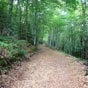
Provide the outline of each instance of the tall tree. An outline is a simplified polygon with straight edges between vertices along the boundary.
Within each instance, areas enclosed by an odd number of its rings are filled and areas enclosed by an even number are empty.
[[[13,1],[15,0],[9,0],[9,10],[8,23],[8,30],[9,28],[8,32],[10,35],[11,30],[12,22],[11,24],[12,20],[12,16],[13,6]]]

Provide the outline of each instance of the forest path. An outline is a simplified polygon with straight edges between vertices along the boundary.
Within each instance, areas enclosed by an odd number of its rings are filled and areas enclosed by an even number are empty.
[[[43,46],[38,47],[40,48],[39,52],[33,56],[31,61],[29,62],[25,62],[25,66],[24,64],[26,70],[23,71],[21,75],[20,73],[20,78],[14,83],[15,84],[11,86],[11,88],[88,88],[86,87],[85,87],[84,80],[85,79],[84,75],[85,73],[83,69],[85,68],[78,62],[77,62],[76,58],[66,55],[62,53],[48,48]]]

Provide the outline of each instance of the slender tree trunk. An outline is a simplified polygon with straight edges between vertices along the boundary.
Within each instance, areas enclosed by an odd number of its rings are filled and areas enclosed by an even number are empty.
[[[8,27],[9,31],[8,29],[8,33],[10,36],[11,28],[12,17],[13,5],[13,1],[15,0],[9,0],[9,12],[8,23]]]
[[[26,18],[25,16],[26,20],[25,18],[26,24],[26,40],[29,40],[27,39],[28,35],[28,0],[26,0]]]
[[[19,11],[18,13],[19,9],[19,0],[17,0],[17,2],[15,12],[13,15],[14,15],[14,19],[13,17],[15,27],[13,31],[15,32],[13,33],[16,38],[18,38],[18,30],[19,24],[18,26],[19,22],[17,21],[19,21],[18,17]]]
[[[83,20],[82,25],[84,26],[82,28],[83,30],[82,43],[83,48],[82,53],[82,57],[85,58],[86,58],[86,49],[88,49],[88,47],[86,47],[86,41],[85,40],[87,37],[85,33],[86,31],[86,20],[85,19],[86,13],[85,8],[86,10],[86,1],[84,2],[81,0],[82,8]]]
[[[34,30],[33,28],[34,32],[34,44],[37,48],[38,42],[38,23],[36,22],[38,22],[37,18],[38,8],[38,1],[36,0],[34,1],[35,5],[35,8],[34,19],[35,17],[34,22]]]
[[[20,40],[22,37],[21,32],[22,34],[22,29],[21,25],[23,24],[21,24],[22,18],[22,14],[21,3],[20,5],[21,2],[19,0],[19,26],[18,35]]]
[[[51,34],[49,29],[48,38],[48,45],[51,46],[51,38],[50,40]]]

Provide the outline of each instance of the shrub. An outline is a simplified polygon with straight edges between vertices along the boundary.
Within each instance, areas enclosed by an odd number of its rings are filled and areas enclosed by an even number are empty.
[[[9,36],[10,37],[4,36],[0,36],[0,52],[1,52],[3,52],[4,57],[3,55],[3,58],[2,55],[1,55],[0,55],[0,66],[5,66],[6,68],[9,64],[10,65],[15,62],[21,61],[25,59],[26,59],[25,56],[26,53],[29,52],[31,53],[36,50],[36,47],[34,46],[30,46],[32,45],[25,40],[19,40]],[[1,54],[3,53],[1,53],[0,54]]]
[[[0,51],[1,53],[0,54],[3,54],[3,55],[0,55],[0,65],[6,65],[6,63],[4,63],[8,61],[9,63],[11,61],[12,62],[16,61],[18,57],[23,57],[25,55],[26,51],[23,49],[21,49],[23,48],[19,46],[22,44],[24,44],[28,43],[24,40],[18,40],[11,37],[0,36]],[[3,56],[3,58],[1,57]],[[4,53],[2,53],[2,52],[3,52]],[[5,58],[5,59],[4,60],[4,58]],[[5,60],[6,60],[7,61],[5,61]]]
[[[12,55],[16,57],[23,57],[25,55],[26,51],[22,49],[18,48],[20,49],[17,49],[15,52],[14,50]]]

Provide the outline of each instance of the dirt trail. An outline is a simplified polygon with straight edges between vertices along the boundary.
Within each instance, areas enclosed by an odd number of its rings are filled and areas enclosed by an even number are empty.
[[[31,62],[25,62],[25,63],[24,67],[25,65],[26,70],[23,71],[21,75],[20,73],[20,78],[16,81],[15,82],[11,87],[12,88],[88,88],[88,87],[86,87],[84,82],[85,80],[84,73],[85,75],[84,68],[79,62],[78,63],[74,57],[68,56],[57,51],[53,50],[50,49],[43,46],[40,46],[40,50],[37,54],[33,56]]]

